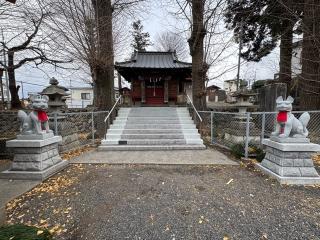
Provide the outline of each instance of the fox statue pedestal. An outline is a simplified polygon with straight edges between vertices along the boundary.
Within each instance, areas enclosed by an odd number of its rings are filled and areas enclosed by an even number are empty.
[[[281,95],[276,101],[278,112],[276,130],[270,135],[272,135],[270,139],[265,139],[261,142],[265,146],[266,154],[264,159],[260,164],[256,164],[261,170],[275,178],[282,184],[294,184],[301,185],[320,184],[320,177],[315,168],[311,158],[314,153],[320,151],[320,145],[311,143],[307,137],[309,133],[307,127],[311,115],[307,112],[303,113],[298,119],[292,113],[292,104],[294,100],[290,95],[287,99],[283,99]]]
[[[261,170],[272,177],[276,178],[281,184],[292,184],[301,185],[320,184],[320,177],[315,168],[311,157],[313,153],[320,151],[320,145],[311,143],[308,138],[281,138],[273,136],[269,139],[264,139],[262,142],[264,146],[266,151],[266,155],[262,162],[257,165]]]
[[[11,166],[9,170],[0,173],[0,178],[14,179],[37,180],[43,180],[49,177],[64,168],[68,165],[67,161],[62,160],[59,154],[58,149],[58,143],[62,140],[61,136],[54,136],[53,133],[44,133],[42,134],[18,135],[16,139],[6,142],[8,148],[11,148],[14,153],[14,158]]]

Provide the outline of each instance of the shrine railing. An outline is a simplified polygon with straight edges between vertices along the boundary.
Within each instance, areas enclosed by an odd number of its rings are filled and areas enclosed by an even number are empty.
[[[115,117],[115,112],[114,112],[118,104],[122,102],[120,101],[122,97],[122,96],[121,94],[114,104],[110,111],[106,117],[104,121],[105,123],[105,133],[106,133],[109,126],[110,126],[111,121],[110,120],[110,119],[114,120],[111,118]],[[105,139],[106,138],[106,134],[105,135]]]
[[[199,113],[195,107],[191,99],[188,94],[186,94],[187,98],[187,104],[189,102],[193,109],[196,114],[196,115],[199,119],[201,123],[203,120]]]

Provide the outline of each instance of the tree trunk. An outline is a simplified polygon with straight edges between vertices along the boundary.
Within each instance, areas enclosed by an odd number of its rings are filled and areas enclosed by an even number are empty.
[[[299,81],[299,85],[301,86],[300,103],[300,110],[316,110],[320,109],[320,46],[319,42],[320,36],[320,4],[314,4],[315,0],[305,0],[304,7],[303,30],[303,39],[302,62],[302,71],[301,78]]]
[[[204,60],[203,62],[204,55],[203,42],[206,32],[203,21],[204,11],[204,0],[192,0],[192,16],[193,22],[192,27],[192,31],[190,39],[188,40],[190,49],[190,54],[192,57],[192,85],[193,103],[197,110],[206,110],[205,80]]]
[[[110,110],[113,105],[115,100],[114,89],[114,55],[113,48],[112,25],[112,11],[111,0],[92,0],[93,5],[95,10],[95,14],[97,25],[98,42],[97,57],[97,65],[95,69],[95,81],[94,85],[95,89],[94,103],[97,108],[103,110]]]
[[[282,24],[282,32],[280,48],[280,62],[279,64],[280,68],[279,77],[279,81],[286,84],[287,86],[287,94],[290,92],[292,80],[292,53],[293,43],[292,45],[293,37],[293,31],[294,23],[289,18],[288,20],[284,20]]]
[[[14,52],[10,52],[9,50],[8,55],[8,69],[7,67],[9,84],[9,89],[11,96],[11,108],[16,109],[22,108],[21,101],[20,101],[18,93],[20,86],[16,86],[15,73],[15,69],[13,68],[14,62]]]

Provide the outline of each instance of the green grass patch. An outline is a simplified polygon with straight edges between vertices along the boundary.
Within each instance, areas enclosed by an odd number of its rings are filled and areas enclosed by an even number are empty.
[[[52,236],[49,232],[49,231],[45,229],[41,229],[36,227],[19,224],[15,224],[13,225],[9,225],[1,226],[0,229],[0,240],[51,240]]]

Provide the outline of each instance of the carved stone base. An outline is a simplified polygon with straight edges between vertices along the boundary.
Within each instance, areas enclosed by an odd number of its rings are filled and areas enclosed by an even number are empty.
[[[265,147],[266,155],[264,159],[261,164],[256,164],[261,170],[275,178],[282,184],[296,184],[301,185],[312,184],[316,184],[320,183],[320,177],[315,168],[311,157],[316,151],[320,151],[320,145],[309,143],[302,143],[292,142],[288,141],[284,143],[278,142],[268,139],[264,139],[262,143]]]
[[[33,136],[29,135],[31,139],[27,140],[28,139],[20,140],[16,139],[7,142],[7,147],[11,148],[14,153],[14,158],[11,166],[9,170],[4,172],[0,173],[0,178],[27,179],[43,180],[58,171],[67,166],[67,162],[62,160],[59,154],[58,149],[58,144],[61,140],[61,136],[53,136],[48,133],[47,138],[40,140],[32,140]]]

